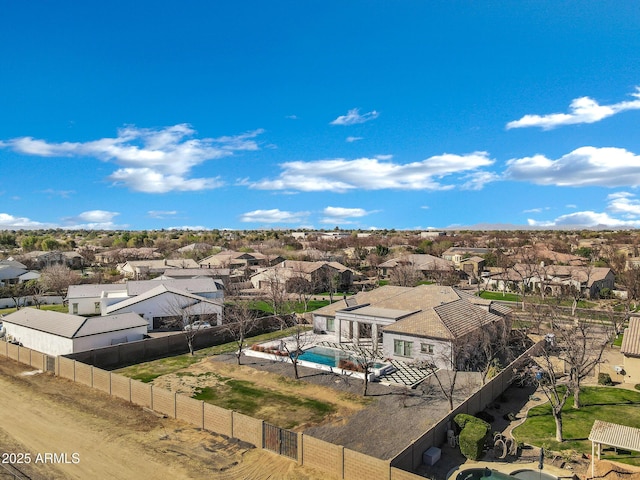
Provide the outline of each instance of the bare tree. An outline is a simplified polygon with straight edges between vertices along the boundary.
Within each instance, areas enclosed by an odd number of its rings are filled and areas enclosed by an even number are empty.
[[[40,281],[36,279],[33,279],[26,282],[24,286],[25,290],[25,294],[29,295],[33,300],[34,305],[40,310],[42,303],[44,294],[46,293],[46,289]]]
[[[27,291],[24,283],[17,283],[13,284],[10,284],[0,287],[0,298],[10,298],[13,300],[16,310],[18,310],[25,305],[25,298]]]
[[[228,306],[225,312],[225,322],[223,325],[224,330],[230,334],[237,347],[236,356],[238,365],[241,365],[241,358],[245,346],[245,340],[248,334],[255,329],[258,325],[256,312],[250,308],[248,302],[238,302]]]
[[[554,332],[558,350],[558,357],[565,363],[569,376],[568,386],[574,398],[574,408],[580,409],[580,394],[582,381],[592,373],[597,365],[601,363],[604,350],[608,342],[609,335],[603,326],[585,322],[575,322],[571,323],[561,323],[555,327]]]
[[[181,330],[187,343],[190,354],[194,356],[194,345],[195,339],[201,331],[217,324],[218,320],[218,316],[217,312],[213,312],[211,303],[205,299],[196,302],[192,299],[184,300],[176,296],[166,303],[164,312],[167,316],[166,320],[168,324]]]
[[[314,341],[313,335],[309,332],[310,328],[299,322],[294,327],[293,335],[287,339],[281,341],[280,350],[284,351],[290,359],[293,366],[295,379],[300,379],[299,375],[298,364],[300,356],[303,354],[305,347],[312,345]]]
[[[434,379],[440,391],[445,397],[447,399],[450,411],[454,410],[454,397],[459,370],[455,367],[448,369],[440,369],[433,363],[423,363],[418,366],[430,373],[429,380]]]
[[[80,277],[78,273],[63,265],[53,265],[43,269],[40,279],[43,286],[49,291],[64,296],[69,286],[76,284],[80,281]]]
[[[286,282],[285,275],[282,268],[275,267],[265,271],[266,283],[266,298],[272,308],[274,316],[288,313],[289,307],[288,297],[286,289]]]
[[[353,353],[351,358],[358,371],[364,375],[363,382],[363,396],[367,396],[368,390],[369,378],[372,372],[375,362],[382,359],[382,353],[373,349],[362,345],[354,344],[351,347]]]
[[[399,258],[395,267],[390,271],[390,284],[406,287],[414,287],[419,280],[419,276],[418,271],[413,263],[409,260],[405,258]]]
[[[537,358],[539,368],[531,368],[524,374],[529,377],[526,380],[532,381],[543,393],[550,403],[552,413],[556,427],[556,441],[563,442],[563,426],[562,411],[571,393],[571,389],[567,387],[560,388],[559,379],[563,373],[556,356],[554,354],[554,350],[552,342],[547,342],[541,356]]]

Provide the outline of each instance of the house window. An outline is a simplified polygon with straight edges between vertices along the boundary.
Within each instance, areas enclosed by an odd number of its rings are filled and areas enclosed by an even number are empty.
[[[395,339],[394,342],[394,354],[400,356],[411,357],[412,342],[400,340]]]
[[[100,314],[101,313],[100,306],[100,302],[94,302],[94,310],[96,314]]]
[[[432,354],[434,353],[434,345],[432,344],[421,343],[421,353]]]
[[[78,313],[78,303],[73,303],[72,306],[72,313],[77,315]]]
[[[327,318],[326,321],[326,330],[330,332],[335,332],[335,319],[331,318]]]

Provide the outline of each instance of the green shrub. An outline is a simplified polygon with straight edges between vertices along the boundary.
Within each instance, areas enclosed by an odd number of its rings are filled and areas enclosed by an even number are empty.
[[[460,449],[462,454],[468,459],[473,460],[479,460],[482,454],[484,444],[490,429],[486,426],[486,422],[469,422],[461,432],[459,438]]]
[[[637,390],[640,390],[640,384],[637,384],[633,387]]]
[[[599,373],[598,378],[598,384],[603,385],[613,385],[613,382],[610,375],[607,373]]]
[[[483,420],[473,416],[465,414],[457,414],[454,419],[455,423],[462,428],[459,438],[461,453],[467,458],[471,460],[477,460],[481,457],[485,441],[490,431],[490,425]]]

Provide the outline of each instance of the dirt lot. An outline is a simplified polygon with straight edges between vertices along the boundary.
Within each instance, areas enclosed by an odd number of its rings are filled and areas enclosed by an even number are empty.
[[[0,422],[0,454],[29,454],[31,461],[16,466],[33,479],[77,479],[100,478],[144,480],[162,478],[189,479],[258,479],[277,478],[297,480],[324,478],[322,474],[299,466],[291,460],[206,432],[188,426],[175,420],[159,418],[128,403],[52,375],[30,372],[30,368],[5,358],[0,358],[0,384],[2,415]],[[44,463],[45,453],[57,453],[57,461]],[[0,465],[0,475],[6,472]]]

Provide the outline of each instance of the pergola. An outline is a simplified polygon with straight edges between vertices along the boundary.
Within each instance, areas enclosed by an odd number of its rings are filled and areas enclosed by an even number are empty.
[[[632,427],[605,422],[600,420],[595,420],[588,438],[592,443],[592,455],[591,459],[592,467],[592,477],[594,477],[595,459],[594,461],[595,447],[597,444],[597,456],[599,461],[601,454],[601,445],[606,445],[618,448],[640,452],[640,429]]]

